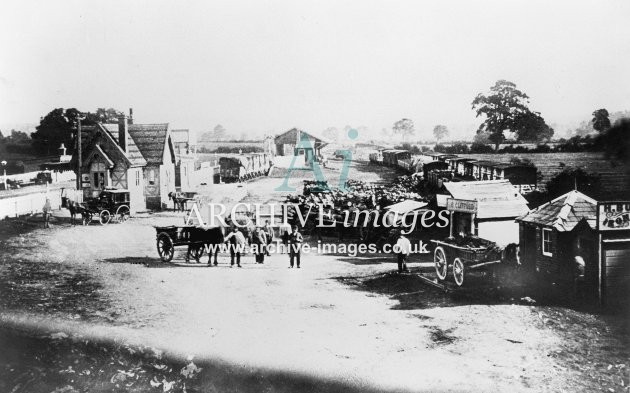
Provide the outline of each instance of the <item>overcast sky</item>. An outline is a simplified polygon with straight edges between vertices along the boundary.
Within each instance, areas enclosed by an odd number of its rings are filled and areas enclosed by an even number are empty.
[[[137,122],[170,122],[172,126],[204,132],[220,123],[233,134],[280,132],[295,126],[318,132],[329,126],[366,126],[378,132],[403,117],[414,119],[419,138],[427,137],[435,124],[444,124],[460,135],[479,123],[469,105],[477,93],[486,91],[499,79],[511,80],[531,97],[531,108],[540,111],[549,124],[561,127],[589,118],[591,112],[603,106],[611,111],[630,109],[630,1],[380,1],[365,0],[341,1],[110,1],[3,1],[0,5],[0,124],[35,123],[54,107],[76,107],[85,111],[108,106],[123,110],[133,107]]]

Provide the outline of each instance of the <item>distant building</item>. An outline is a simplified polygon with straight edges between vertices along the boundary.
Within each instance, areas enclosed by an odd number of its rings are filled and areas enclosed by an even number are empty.
[[[169,201],[168,193],[175,190],[175,152],[168,124],[133,124],[132,119],[122,116],[117,124],[104,124],[98,123],[94,126],[83,126],[82,131],[82,176],[81,181],[85,197],[95,197],[106,188],[126,189],[130,192],[131,210],[158,209],[166,207]]]
[[[196,145],[192,140],[191,135],[188,129],[175,129],[171,131],[171,135],[175,152],[176,161],[175,166],[175,186],[177,191],[191,191],[193,188],[193,176],[195,169],[195,155]]]
[[[280,156],[303,156],[305,165],[310,166],[314,162],[319,160],[321,156],[321,148],[329,143],[325,139],[295,128],[294,128],[274,137],[275,151],[275,155]],[[300,145],[300,142],[304,143],[307,140],[310,147],[305,148]]]

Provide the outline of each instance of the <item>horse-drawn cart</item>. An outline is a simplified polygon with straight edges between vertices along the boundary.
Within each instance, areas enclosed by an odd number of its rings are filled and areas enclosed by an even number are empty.
[[[82,215],[84,225],[88,224],[97,218],[101,225],[105,225],[113,220],[122,223],[128,220],[130,216],[130,193],[126,190],[121,190],[111,189],[102,191],[97,198],[91,199],[81,204],[78,212]]]
[[[455,240],[440,241],[436,240],[431,240],[436,246],[434,253],[434,261],[436,273],[439,280],[446,280],[450,266],[454,280],[457,286],[463,286],[465,274],[470,270],[476,269],[503,262],[502,255],[503,251],[493,242],[479,238],[472,239],[465,239],[459,242]]]
[[[155,227],[156,231],[156,241],[158,254],[163,262],[169,262],[174,258],[175,247],[186,246],[187,248],[186,261],[191,257],[197,262],[199,262],[204,253],[206,246],[213,244],[216,245],[223,242],[223,230],[219,227],[204,227],[190,225],[186,226],[175,226]],[[216,260],[216,252],[215,254],[215,262]]]

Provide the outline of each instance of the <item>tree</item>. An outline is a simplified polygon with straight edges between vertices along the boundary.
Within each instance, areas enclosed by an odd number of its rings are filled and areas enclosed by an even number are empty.
[[[226,135],[226,130],[221,124],[217,124],[214,128],[212,134],[212,138],[216,140],[220,140],[225,139]]]
[[[337,142],[339,137],[339,132],[337,128],[335,127],[327,127],[323,132],[323,136],[334,142]]]
[[[97,108],[96,113],[86,113],[84,121],[83,119],[82,124],[91,125],[97,123],[117,123],[119,118],[124,115],[124,113],[113,108]]]
[[[31,136],[33,140],[33,147],[37,153],[41,155],[46,154],[50,154],[56,151],[62,143],[67,147],[73,146],[74,136],[74,124],[77,119],[80,112],[76,108],[72,108],[65,110],[62,108],[56,108],[40,119],[40,124],[36,127],[36,131]]]
[[[596,198],[601,196],[601,183],[600,178],[598,175],[585,172],[582,168],[567,168],[552,178],[547,184],[547,196],[550,201],[570,191],[575,189],[589,196]]]
[[[406,141],[407,137],[415,133],[414,122],[410,119],[404,118],[394,123],[392,130],[393,130],[394,134],[398,134],[402,136],[403,141]]]
[[[434,137],[435,137],[438,142],[449,134],[449,131],[447,127],[443,125],[436,125],[433,130]]]
[[[536,143],[550,140],[554,133],[554,130],[546,124],[543,118],[537,112],[529,112],[519,115],[516,119],[516,123],[519,128],[516,130],[517,134],[517,140],[521,142],[536,142]]]
[[[610,128],[600,137],[606,156],[614,162],[618,161],[626,165],[630,165],[630,119],[621,119],[616,121],[614,126]]]
[[[609,112],[605,109],[599,109],[595,111],[594,110],[593,114],[593,118],[591,121],[594,129],[601,133],[607,130],[611,127],[611,122],[609,118]]]
[[[504,80],[498,80],[487,95],[479,93],[472,103],[472,109],[476,111],[476,117],[484,115],[486,119],[479,127],[477,133],[488,133],[488,138],[495,146],[496,151],[500,145],[505,140],[504,131],[515,132],[520,140],[532,140],[540,141],[553,135],[553,131],[544,121],[538,112],[533,112],[528,108],[529,98],[525,93],[517,89],[514,83]]]

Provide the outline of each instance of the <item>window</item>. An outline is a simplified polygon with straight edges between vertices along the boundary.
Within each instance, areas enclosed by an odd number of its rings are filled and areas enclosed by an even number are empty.
[[[139,186],[140,184],[140,170],[136,169],[135,174],[136,175],[135,178],[135,182],[136,186]]]
[[[542,254],[546,256],[552,256],[552,231],[551,229],[543,228],[542,231]]]
[[[149,183],[150,185],[154,185],[155,183],[155,172],[152,168],[149,172]]]

